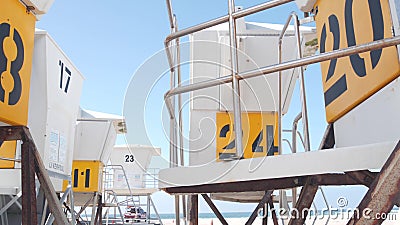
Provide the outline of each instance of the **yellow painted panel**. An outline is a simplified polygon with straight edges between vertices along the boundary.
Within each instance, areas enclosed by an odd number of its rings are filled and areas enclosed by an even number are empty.
[[[326,116],[328,122],[333,122],[345,114],[399,76],[400,68],[398,55],[396,46],[382,49],[342,58],[321,63],[322,79],[325,98]],[[320,47],[320,52],[328,52],[334,50],[341,49],[385,38],[392,37],[392,23],[388,0],[366,1],[368,0],[318,0],[314,8]]]
[[[19,0],[0,0],[0,77],[0,121],[14,125],[27,125],[29,93],[33,50],[34,42],[35,16],[27,11],[24,5]]]
[[[78,160],[74,160],[72,167],[72,175],[71,173],[73,192],[83,192],[85,193],[90,192],[102,192],[102,186],[103,172],[104,164],[100,161],[92,161]],[[64,181],[63,186],[64,191],[69,183]]]
[[[248,158],[263,157],[267,155],[275,155],[277,152],[278,140],[277,138],[276,113],[271,113],[252,112],[248,113],[242,113],[243,144],[244,150],[244,158]],[[235,140],[235,134],[233,124],[233,113],[221,112],[217,112],[216,117],[216,158],[219,160],[234,155],[236,151]]]
[[[0,148],[0,157],[3,158],[15,159],[16,151],[16,141],[5,141]],[[4,160],[0,160],[0,169],[10,169],[14,168],[15,164],[15,162],[13,161]]]

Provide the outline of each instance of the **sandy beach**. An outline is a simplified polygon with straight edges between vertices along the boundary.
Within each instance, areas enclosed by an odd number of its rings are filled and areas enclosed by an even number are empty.
[[[222,225],[220,221],[216,218],[209,218],[205,219],[199,219],[199,225]],[[227,218],[226,221],[231,225],[242,225],[246,223],[247,219],[248,218]],[[337,219],[333,219],[329,220],[329,225],[342,225],[347,224],[348,220],[344,220],[344,219],[339,218]],[[383,225],[398,225],[400,222],[399,214],[398,216],[397,214],[396,219],[391,220],[387,220],[383,222]],[[163,224],[166,225],[176,225],[175,220],[171,219],[165,219],[167,220],[163,220]],[[323,225],[327,224],[327,219],[317,219],[314,224],[315,225]],[[261,225],[262,223],[262,218],[258,218],[254,221],[253,225]],[[310,219],[306,221],[306,225],[310,224],[313,224],[314,219]],[[273,224],[273,222],[271,218],[269,218],[267,224]],[[182,220],[180,224],[184,224]]]

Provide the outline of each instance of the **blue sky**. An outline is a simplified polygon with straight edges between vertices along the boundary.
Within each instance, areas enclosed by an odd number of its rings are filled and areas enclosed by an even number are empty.
[[[123,104],[126,90],[135,71],[149,58],[163,48],[163,41],[170,31],[165,1],[123,1],[119,0],[107,1],[82,1],[72,0],[66,1],[56,0],[49,12],[37,24],[38,28],[47,30],[86,78],[83,89],[81,100],[81,106],[87,109],[117,114],[123,114]],[[175,0],[172,5],[181,29],[227,14],[227,1],[217,1],[205,0],[201,1],[185,0]],[[318,146],[326,125],[323,104],[323,99],[320,74],[318,65],[308,67],[306,74],[306,80],[310,117],[310,129],[312,146],[315,150]],[[249,21],[275,23],[284,23],[289,13],[298,8],[292,3],[287,5],[252,16],[245,18]],[[349,203],[356,202],[362,192],[357,188],[346,189],[334,188],[327,190],[334,206],[338,197],[348,193]],[[165,194],[159,193],[153,198],[161,212],[173,212],[171,198]],[[165,158],[168,151],[168,144],[162,136],[162,130],[158,129],[160,124],[150,122],[149,126],[156,130],[153,144],[161,147]],[[239,206],[218,202],[217,205],[227,211],[252,211],[254,206],[243,205]],[[288,114],[289,119],[293,117],[299,112],[298,90],[296,91],[293,100],[293,106]],[[161,98],[153,98],[154,104],[162,104],[162,94],[167,90],[169,83],[158,86],[157,92]],[[236,4],[246,8],[265,1],[251,1],[237,0]],[[207,207],[202,203],[200,211],[208,211]],[[136,129],[130,129],[131,134],[136,135]],[[283,127],[290,128],[290,123],[286,122]],[[117,142],[122,142],[121,137]]]

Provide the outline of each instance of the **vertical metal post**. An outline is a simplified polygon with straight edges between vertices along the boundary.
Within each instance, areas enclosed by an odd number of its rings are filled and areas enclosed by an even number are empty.
[[[263,208],[263,212],[262,225],[267,225],[268,223],[268,203],[265,203]]]
[[[179,225],[180,225],[180,205],[179,203],[180,197],[181,196],[177,195],[175,197],[175,215],[176,223],[174,224]]]
[[[302,106],[302,113],[303,129],[303,133],[305,141],[305,148],[306,152],[311,150],[309,134],[308,117],[307,107],[306,94],[305,89],[306,91],[305,84],[304,71],[303,66],[299,67],[300,73],[300,91]],[[296,14],[292,14],[293,16],[297,44],[298,50],[298,58],[301,59],[302,57],[302,53],[300,35],[299,22],[298,17]]]
[[[171,97],[171,106],[173,115],[171,115],[170,120],[170,167],[176,167],[178,162],[177,163],[178,158],[177,151],[177,140],[175,112],[176,112],[175,103],[175,97]],[[170,86],[171,90],[175,88],[175,84],[176,82],[175,77],[176,75],[175,70],[171,70],[170,75]],[[171,27],[171,33],[174,33],[175,29],[172,24]],[[173,57],[174,58],[174,62],[176,62],[176,57],[177,55],[175,50],[175,53]],[[170,45],[169,47],[171,48],[174,46]],[[175,22],[175,17],[175,15],[173,18]],[[176,23],[174,22],[173,22],[174,25]],[[175,49],[176,51],[176,47],[175,45]]]
[[[198,195],[190,195],[189,200],[189,225],[198,225]]]
[[[149,198],[149,199],[155,213],[160,223],[160,225],[163,225],[162,221],[158,212],[152,199],[150,195]]]
[[[282,153],[282,71],[279,71],[278,76],[278,152],[280,156]],[[282,41],[280,38],[278,46],[278,62],[281,63],[282,61]]]
[[[185,165],[184,156],[184,151],[183,132],[182,105],[182,94],[179,94],[178,97],[178,135],[179,139],[180,165],[183,166]],[[178,87],[180,87],[182,83],[181,75],[180,56],[180,42],[179,38],[177,39],[176,40],[176,47],[177,53],[176,51],[177,69],[177,77]],[[186,224],[186,219],[187,215],[186,208],[186,196],[182,194],[182,208],[183,214],[184,224]],[[175,21],[174,27],[176,33],[178,30],[178,23],[176,17],[173,18],[175,18],[174,23]]]
[[[240,91],[238,75],[239,71],[238,64],[237,42],[236,27],[236,21],[232,14],[235,12],[235,5],[234,0],[228,0],[229,14],[229,24],[230,46],[231,63],[232,83],[233,104],[234,120],[234,126],[235,134],[236,142],[235,140],[236,150],[236,157],[240,159],[243,155],[242,134],[242,125],[241,112],[240,95]]]
[[[29,225],[38,223],[37,218],[37,207],[35,185],[35,179],[34,156],[29,145],[31,145],[30,141],[25,139],[23,142],[22,146],[21,163],[22,161],[21,169],[22,177],[21,175],[22,183],[22,225]]]
[[[146,218],[147,224],[150,224],[150,213],[151,215],[150,208],[151,210],[150,206],[151,202],[150,201],[150,196],[148,193],[147,198],[147,205]]]
[[[171,102],[173,115],[171,115],[170,120],[170,167],[176,167],[178,164],[177,140],[177,134],[176,123],[175,114],[176,110],[175,105],[175,97],[172,97]],[[180,225],[179,200],[179,196],[175,196],[175,209],[176,225]],[[171,1],[167,1],[167,4],[169,8],[169,13],[172,18],[171,25],[171,33],[175,32],[176,17],[172,14],[172,8],[170,2]],[[171,90],[176,87],[175,86],[176,81],[175,78],[175,70],[171,68],[170,73],[170,86]],[[175,62],[178,55],[177,50],[178,50],[176,45],[175,48],[175,53],[173,57]],[[167,49],[167,52],[169,52],[169,49]],[[173,46],[168,46],[171,47]]]
[[[69,193],[70,204],[71,210],[71,225],[74,225],[76,222],[75,216],[74,203],[73,189],[72,186],[71,181],[70,179],[69,184],[71,187],[71,189]]]
[[[93,204],[91,216],[91,221],[90,225],[95,225],[96,208],[97,207],[98,197],[98,192],[96,192],[93,200]]]
[[[45,202],[44,203],[42,215],[40,225],[44,225],[46,221],[46,217],[47,213],[48,203],[46,199],[45,198]]]

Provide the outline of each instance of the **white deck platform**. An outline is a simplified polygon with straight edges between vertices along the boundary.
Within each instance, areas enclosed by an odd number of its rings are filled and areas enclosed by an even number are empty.
[[[195,167],[180,167],[161,170],[159,174],[159,189],[212,184],[219,184],[236,182],[262,180],[324,174],[335,174],[353,171],[368,170],[380,170],[395,147],[397,142],[386,142],[382,143],[362,146],[341,148],[307,152],[294,154],[260,158],[237,160],[238,161],[218,162],[214,161],[204,165]]]
[[[132,188],[131,191],[132,195],[135,196],[144,196],[151,195],[159,190],[155,188]],[[113,190],[117,196],[130,196],[130,193],[128,189],[113,189]]]

